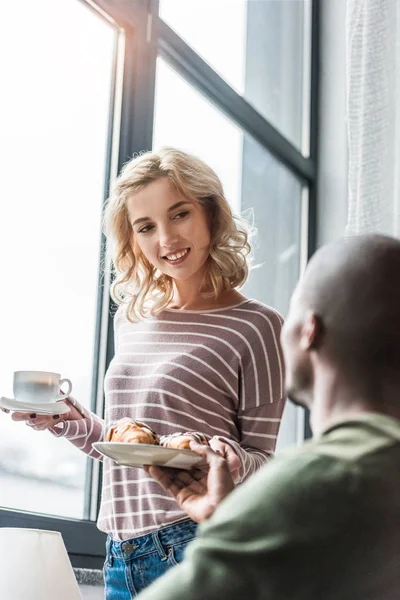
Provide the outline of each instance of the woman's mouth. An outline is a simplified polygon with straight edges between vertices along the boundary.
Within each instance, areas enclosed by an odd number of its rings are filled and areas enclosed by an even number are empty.
[[[172,252],[162,257],[165,261],[172,265],[177,265],[182,263],[187,257],[190,251],[190,248],[187,248]]]

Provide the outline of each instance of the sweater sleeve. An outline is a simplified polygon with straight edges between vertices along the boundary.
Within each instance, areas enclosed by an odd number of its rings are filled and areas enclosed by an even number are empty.
[[[284,391],[284,364],[280,341],[280,335],[284,319],[276,312],[266,307],[262,311],[255,313],[254,322],[249,326],[246,337],[250,343],[250,351],[248,345],[242,352],[241,370],[239,380],[239,407],[237,419],[240,436],[239,441],[220,436],[215,436],[230,445],[239,457],[241,463],[239,483],[252,474],[274,455],[278,433],[285,404]]]
[[[84,417],[78,420],[62,421],[48,430],[56,437],[64,437],[89,456],[94,459],[103,460],[102,455],[95,451],[91,444],[104,440],[104,420],[85,408],[73,398],[69,397],[68,399]]]
[[[97,415],[83,407],[75,398],[69,397],[68,399],[78,410],[83,415],[83,419],[71,421],[62,421],[49,430],[55,437],[64,437],[85,453],[92,458],[102,461],[104,457],[96,451],[92,446],[93,443],[103,441],[105,437],[105,421]],[[117,348],[118,339],[117,332],[115,325],[117,315],[123,314],[121,306],[114,315],[114,347]]]
[[[218,439],[229,444],[240,459],[240,475],[239,480],[235,483],[239,483],[250,476],[274,455],[277,437],[285,403],[284,398],[276,402],[263,405],[254,409],[249,410],[239,416],[239,420],[241,433],[241,441],[239,442],[223,436],[214,436]]]

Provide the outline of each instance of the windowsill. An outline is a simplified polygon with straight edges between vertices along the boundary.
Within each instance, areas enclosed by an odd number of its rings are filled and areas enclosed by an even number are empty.
[[[94,569],[74,568],[74,572],[79,585],[98,586],[104,586],[103,574],[101,570]]]

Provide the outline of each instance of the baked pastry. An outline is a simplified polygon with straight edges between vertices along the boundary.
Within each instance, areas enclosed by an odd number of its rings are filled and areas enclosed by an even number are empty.
[[[113,424],[108,431],[106,437],[106,441],[131,443],[142,444],[147,444],[158,445],[159,439],[155,431],[145,423],[125,417]]]
[[[190,449],[190,442],[194,441],[200,444],[208,445],[208,441],[205,435],[199,432],[177,432],[169,435],[161,436],[159,441],[160,445],[168,448],[185,449]]]

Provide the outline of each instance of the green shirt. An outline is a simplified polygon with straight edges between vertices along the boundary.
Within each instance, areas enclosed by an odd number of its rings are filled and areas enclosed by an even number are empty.
[[[140,595],[141,600],[384,600],[398,600],[400,596],[400,422],[382,415],[369,413],[335,425],[318,437],[276,458],[228,496],[209,520],[200,526],[197,539],[189,545],[183,562],[158,580]]]

